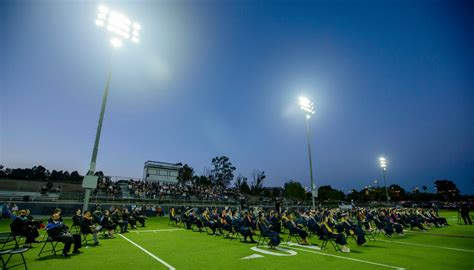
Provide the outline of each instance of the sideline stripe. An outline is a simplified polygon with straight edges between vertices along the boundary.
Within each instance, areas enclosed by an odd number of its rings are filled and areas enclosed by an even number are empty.
[[[440,246],[429,245],[412,243],[407,242],[395,241],[391,241],[380,239],[375,240],[377,241],[401,244],[411,245],[424,247],[435,248],[451,250],[457,251],[470,252],[474,252],[474,250],[463,249],[457,248],[446,247]]]
[[[425,232],[413,231],[404,231],[405,233],[414,234],[426,235],[435,236],[449,237],[460,238],[473,238],[474,240],[474,236],[457,235],[449,234],[441,234]]]
[[[160,229],[156,230],[145,230],[133,231],[129,231],[135,233],[150,232],[161,232],[176,231],[181,231],[185,229]]]
[[[175,268],[158,257],[142,247],[129,239],[121,234],[119,234],[119,236],[126,240],[153,258],[158,261],[162,264],[166,266],[169,270],[175,270]]]
[[[337,258],[349,260],[363,263],[380,266],[388,268],[391,268],[399,270],[405,270],[405,268],[401,267],[393,266],[379,263],[368,261],[341,256],[331,254],[315,251],[305,249],[301,248],[291,247],[293,246],[286,246],[289,248],[298,250],[311,253],[317,254],[325,256],[335,257]]]

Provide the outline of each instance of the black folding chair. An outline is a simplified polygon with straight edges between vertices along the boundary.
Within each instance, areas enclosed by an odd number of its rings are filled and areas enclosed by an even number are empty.
[[[0,261],[2,265],[2,269],[6,269],[18,266],[23,265],[25,266],[25,270],[27,270],[27,265],[23,253],[29,250],[28,248],[19,248],[14,236],[10,233],[6,232],[7,233],[0,233],[0,244],[2,244],[2,249],[0,249]],[[14,255],[21,255],[21,262],[13,265],[9,265],[10,261]],[[3,257],[7,257],[6,259]]]
[[[44,243],[39,253],[38,252],[38,256],[41,256],[42,253],[51,252],[55,255],[56,255],[56,248],[59,242],[54,240],[50,237],[47,235],[46,234],[47,239],[42,241],[44,242]],[[52,248],[48,250],[44,250],[48,243],[49,243],[51,247]]]

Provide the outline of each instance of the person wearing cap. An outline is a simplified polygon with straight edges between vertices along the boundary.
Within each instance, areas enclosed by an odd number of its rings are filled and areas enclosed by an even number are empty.
[[[47,224],[46,229],[49,237],[54,241],[63,242],[64,246],[62,254],[65,257],[69,257],[69,254],[68,254],[72,244],[74,244],[73,254],[78,254],[82,252],[78,249],[81,247],[81,236],[78,234],[73,234],[69,233],[66,225],[60,220],[61,216],[60,215],[60,211],[55,210],[52,215]]]
[[[31,243],[38,243],[40,242],[35,240],[39,235],[38,230],[34,224],[28,220],[27,215],[27,211],[25,210],[21,210],[17,213],[19,214],[13,221],[10,226],[13,234],[20,236],[24,236],[26,238],[24,247],[32,248],[30,247],[32,247]]]

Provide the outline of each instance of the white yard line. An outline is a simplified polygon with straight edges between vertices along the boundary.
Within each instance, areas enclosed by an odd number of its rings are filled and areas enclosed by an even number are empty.
[[[293,246],[287,246],[288,248],[295,249],[301,251],[317,254],[325,256],[327,256],[354,261],[368,264],[380,266],[384,267],[389,268],[400,270],[405,270],[405,268],[384,264],[368,261],[341,256],[325,253],[301,248],[297,248]]]
[[[129,231],[134,233],[151,232],[161,232],[178,231],[182,231],[185,229],[160,229],[156,230],[145,230],[133,231]]]
[[[469,252],[474,253],[474,250],[464,249],[447,247],[430,245],[420,244],[412,243],[397,241],[392,241],[380,239],[375,240],[377,241],[401,244],[411,245],[425,247],[442,249],[458,251]]]
[[[129,239],[121,234],[118,234],[118,235],[132,244],[150,256],[165,266],[170,270],[175,270],[175,268],[160,258],[150,252],[134,242]]]

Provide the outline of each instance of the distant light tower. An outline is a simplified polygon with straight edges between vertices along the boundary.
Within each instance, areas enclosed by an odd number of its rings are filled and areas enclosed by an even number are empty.
[[[377,187],[377,194],[376,192],[377,198],[378,203],[380,199],[379,193],[380,187],[380,181],[376,179],[375,181],[374,179],[374,183]]]
[[[383,174],[384,183],[385,187],[386,199],[387,203],[388,203],[390,199],[388,195],[388,192],[386,180],[386,174],[387,162],[385,158],[384,157],[380,157],[379,159],[380,163],[380,167],[382,168]]]
[[[315,112],[314,108],[314,104],[308,98],[304,97],[299,97],[299,102],[300,108],[304,111],[306,116],[305,119],[305,123],[307,135],[308,153],[309,158],[310,174],[311,193],[312,203],[312,208],[315,209],[315,197],[318,197],[318,192],[314,183],[312,167],[312,158],[311,151],[310,138],[310,134],[308,120]]]
[[[139,32],[141,27],[137,22],[133,22],[123,14],[113,10],[109,10],[106,6],[99,6],[97,16],[95,23],[98,27],[102,27],[106,29],[110,36],[110,42],[113,48],[117,49],[123,46],[124,40],[130,40],[134,43],[139,43]],[[83,211],[88,210],[88,206],[92,189],[96,188],[98,177],[94,176],[96,167],[96,162],[102,126],[108,95],[112,69],[111,68],[112,64],[110,60],[108,68],[108,73],[104,90],[98,125],[89,170],[83,181],[82,185],[85,189],[85,194],[83,206]]]

